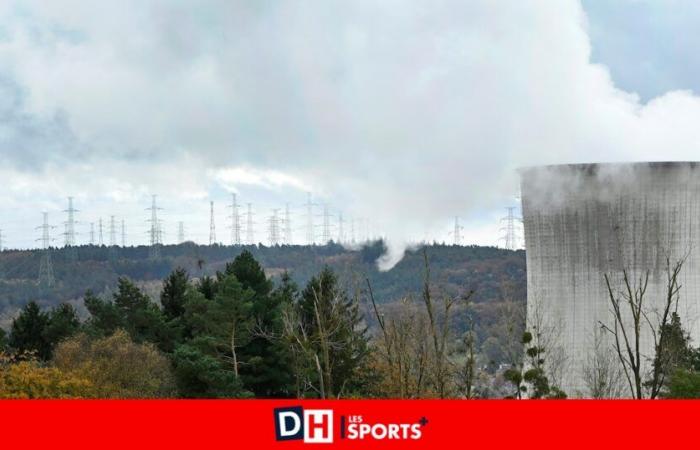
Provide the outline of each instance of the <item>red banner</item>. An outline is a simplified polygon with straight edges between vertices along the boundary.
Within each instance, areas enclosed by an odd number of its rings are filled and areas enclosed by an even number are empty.
[[[419,401],[296,401],[292,400],[192,401],[29,401],[0,401],[0,419],[3,447],[92,449],[161,448],[279,448],[327,447],[360,448],[478,448],[568,448],[572,446],[596,448],[666,448],[675,444],[697,445],[699,439],[696,427],[700,402],[694,401]]]

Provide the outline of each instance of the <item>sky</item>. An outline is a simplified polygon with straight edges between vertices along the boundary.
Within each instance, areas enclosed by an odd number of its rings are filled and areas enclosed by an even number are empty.
[[[68,195],[75,198],[77,243],[88,243],[90,224],[103,220],[106,244],[110,217],[126,224],[128,245],[148,243],[151,195],[157,195],[165,243],[177,242],[177,223],[184,222],[187,239],[208,243],[210,202],[214,201],[217,242],[230,243],[230,195],[235,192],[241,205],[251,203],[255,216],[255,240],[266,244],[268,216],[289,204],[295,243],[304,243],[307,191],[312,194],[317,237],[321,235],[322,205],[327,204],[336,237],[341,213],[347,240],[353,222],[357,240],[368,234],[386,236],[390,250],[378,263],[387,269],[400,259],[406,246],[423,239],[452,242],[455,216],[460,218],[462,243],[498,245],[505,207],[518,205],[518,168],[531,165],[588,162],[696,159],[700,148],[700,106],[698,68],[700,6],[695,0],[454,0],[318,1],[298,2],[257,0],[155,1],[0,0],[0,224],[5,248],[37,247],[43,211],[48,211],[54,245],[62,245]]]

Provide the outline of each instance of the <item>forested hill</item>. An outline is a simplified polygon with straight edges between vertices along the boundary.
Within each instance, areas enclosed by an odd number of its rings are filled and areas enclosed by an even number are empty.
[[[202,246],[191,243],[161,247],[160,259],[149,259],[149,247],[110,248],[105,246],[86,246],[69,249],[51,249],[50,254],[55,282],[49,287],[39,283],[39,271],[43,251],[4,251],[0,253],[0,326],[5,326],[16,311],[32,299],[44,306],[51,306],[68,300],[79,306],[81,298],[89,289],[98,294],[111,292],[116,286],[119,277],[129,277],[157,299],[161,279],[178,267],[184,268],[195,278],[222,270],[225,264],[245,249],[250,250],[271,277],[276,278],[287,270],[298,284],[303,284],[326,265],[333,269],[350,292],[365,285],[365,278],[369,278],[377,301],[383,303],[393,302],[408,295],[420,295],[424,273],[423,249],[409,251],[401,262],[388,272],[378,272],[374,262],[384,249],[381,241],[358,250],[349,250],[334,244],[322,246]],[[434,244],[426,247],[429,258],[432,283],[451,296],[473,289],[476,293],[475,303],[500,302],[505,295],[516,301],[525,301],[525,251],[509,251],[491,247],[469,246],[451,246]]]

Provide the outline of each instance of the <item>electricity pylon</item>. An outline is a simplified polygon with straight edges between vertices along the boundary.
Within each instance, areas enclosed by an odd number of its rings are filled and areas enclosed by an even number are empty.
[[[50,244],[51,240],[50,233],[51,229],[56,228],[49,225],[48,214],[47,212],[43,212],[43,221],[42,225],[36,228],[41,230],[41,237],[36,241],[41,241],[43,252],[40,262],[39,273],[39,285],[47,287],[52,287],[54,283],[54,274],[51,260],[50,249]]]

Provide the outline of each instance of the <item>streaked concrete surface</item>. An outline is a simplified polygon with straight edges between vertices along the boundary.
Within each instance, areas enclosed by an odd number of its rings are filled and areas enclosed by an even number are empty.
[[[522,202],[527,264],[528,302],[528,320],[532,324],[540,320],[542,331],[554,341],[549,356],[556,361],[562,373],[556,377],[569,396],[585,396],[587,391],[582,372],[592,357],[593,334],[600,321],[613,324],[604,276],[607,272],[617,285],[622,282],[622,269],[627,268],[636,279],[649,270],[649,283],[646,294],[647,305],[650,312],[662,305],[667,289],[666,257],[673,262],[687,257],[680,277],[682,285],[679,313],[695,344],[700,344],[700,187],[700,164],[687,162],[668,163],[594,164],[531,167],[521,170]],[[647,358],[653,358],[654,350],[650,333],[644,333],[640,343]]]

